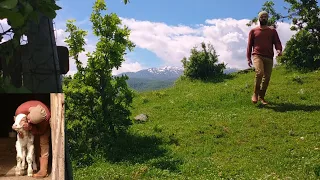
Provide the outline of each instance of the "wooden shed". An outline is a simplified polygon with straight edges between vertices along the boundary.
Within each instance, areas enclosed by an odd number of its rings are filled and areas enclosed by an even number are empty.
[[[0,112],[2,115],[2,120],[3,124],[0,128],[0,179],[6,180],[12,180],[16,179],[22,180],[35,179],[25,176],[15,176],[16,157],[16,153],[15,146],[16,136],[9,137],[10,132],[12,133],[11,127],[13,123],[13,116],[16,109],[20,104],[26,101],[31,100],[40,100],[50,108],[51,112],[50,126],[51,128],[50,155],[48,169],[49,177],[44,179],[48,179],[56,180],[65,179],[65,135],[64,131],[65,127],[64,114],[64,94],[60,93],[52,93],[50,94],[0,94],[0,99],[4,101],[1,102],[6,102],[6,106],[0,110]],[[39,157],[39,137],[35,137],[35,142],[36,156]]]

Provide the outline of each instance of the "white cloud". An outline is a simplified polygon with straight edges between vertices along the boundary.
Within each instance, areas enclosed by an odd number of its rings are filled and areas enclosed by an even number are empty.
[[[68,47],[66,43],[64,41],[67,37],[69,33],[65,32],[64,29],[55,29],[55,33],[56,43],[57,46],[64,46]],[[73,75],[77,72],[76,63],[75,65],[75,60],[73,58],[69,57],[69,70],[67,74],[68,75]],[[81,62],[85,62],[87,61],[86,56],[83,57],[84,52],[83,52],[79,55],[79,59]]]
[[[125,72],[136,72],[141,70],[145,68],[138,62],[134,62],[130,60],[126,60],[126,61],[122,63],[122,66],[117,70],[118,69],[114,69],[112,73],[113,75],[117,75]]]
[[[126,61],[122,63],[122,66],[117,70],[118,69],[114,69],[112,72],[112,74],[116,75],[125,72],[135,72],[143,69],[142,65],[138,62],[134,62],[134,61],[127,58],[126,57]],[[86,45],[84,46],[85,50],[85,51],[80,53],[79,55],[79,59],[83,64],[84,67],[85,65],[86,67],[88,58],[86,54],[89,52],[93,52],[95,50],[95,46],[96,42],[94,40],[85,38]],[[55,29],[56,43],[59,46],[64,46],[68,47],[66,43],[64,41],[67,37],[70,34],[61,29],[57,29],[56,31]],[[72,75],[76,73],[77,71],[75,62],[76,61],[72,58],[69,59],[70,63],[70,69],[67,75]]]
[[[55,29],[55,34],[54,32],[56,39],[56,44],[59,46],[65,46],[67,45],[64,41],[68,35],[69,34],[65,32],[64,29]]]
[[[10,29],[10,27],[7,22],[7,19],[0,19],[0,32],[2,33],[9,29]]]
[[[7,32],[10,28],[9,24],[7,23],[7,19],[0,19],[0,34],[3,34],[1,39],[0,44],[5,42],[13,38],[14,34],[13,32],[10,32],[12,31]],[[23,45],[27,43],[27,38],[24,34],[20,40],[20,44]],[[6,32],[5,34],[3,33]]]
[[[215,48],[219,56],[219,60],[228,64],[228,67],[235,68],[241,68],[239,69],[247,68],[246,55],[246,48],[249,31],[252,27],[245,26],[249,21],[249,19],[236,20],[231,18],[206,20],[205,24],[197,25],[194,27],[185,26],[181,25],[177,26],[170,26],[164,23],[145,21],[138,21],[138,20],[122,18],[123,24],[127,26],[131,29],[131,33],[130,38],[138,47],[146,49],[154,53],[168,65],[178,66],[182,66],[181,61],[182,58],[190,55],[190,50],[192,47],[200,45],[201,42],[211,43]],[[294,33],[289,29],[290,24],[286,23],[279,23],[278,32],[284,48],[286,43]]]
[[[131,30],[130,38],[138,47],[146,49],[154,53],[168,66],[182,66],[181,61],[182,58],[190,55],[190,50],[195,46],[199,46],[201,42],[211,43],[215,48],[219,56],[219,60],[228,64],[228,67],[242,69],[247,68],[246,55],[246,48],[249,30],[254,27],[247,27],[246,24],[250,20],[246,19],[238,20],[230,18],[224,19],[216,19],[206,20],[204,24],[197,24],[191,27],[183,25],[171,26],[164,23],[157,22],[143,21],[132,19],[121,18],[124,25],[128,26]],[[113,74],[117,74],[128,71],[136,72],[144,68],[138,61],[127,59],[118,70],[113,70]],[[291,24],[285,23],[278,23],[278,27],[277,30],[284,48],[285,44],[295,32],[289,30]],[[93,38],[92,34],[89,30],[89,34],[86,40],[85,51],[80,54],[79,58],[85,66],[88,59],[85,53],[94,51],[97,40]],[[61,26],[55,30],[56,42],[58,46],[67,46],[64,41],[68,34],[64,31],[65,27]],[[75,61],[70,57],[70,70],[68,74],[74,74],[76,71]],[[5,30],[9,28],[5,20],[0,20],[0,22]],[[85,23],[86,21],[81,22]]]
[[[0,33],[2,34],[8,30],[10,29],[10,27],[7,22],[7,19],[0,19]],[[9,32],[7,33],[2,36],[3,38],[0,43],[0,44],[5,42],[8,41],[8,40],[13,38],[13,33]]]

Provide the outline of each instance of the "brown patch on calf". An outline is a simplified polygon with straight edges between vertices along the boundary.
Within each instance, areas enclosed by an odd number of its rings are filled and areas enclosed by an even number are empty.
[[[27,121],[26,117],[23,117],[20,122],[21,127],[22,126],[26,123],[27,123]]]
[[[19,137],[22,139],[24,138],[24,134],[22,132],[18,132]]]

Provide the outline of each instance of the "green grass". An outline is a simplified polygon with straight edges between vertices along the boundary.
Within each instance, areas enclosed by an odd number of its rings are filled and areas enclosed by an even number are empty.
[[[156,90],[162,89],[170,87],[174,84],[174,80],[154,80],[138,78],[129,78],[127,81],[128,86],[138,92],[142,92]]]
[[[143,124],[135,124],[130,127],[128,135],[120,140],[106,161],[99,161],[91,167],[75,170],[75,179],[229,179],[320,179],[320,72],[315,72],[303,74],[296,72],[286,72],[281,66],[274,69],[266,98],[271,104],[267,106],[253,105],[250,100],[253,87],[253,72],[246,74],[237,74],[231,79],[218,83],[203,82],[199,81],[178,80],[173,88],[158,91],[141,93],[134,100],[133,116],[142,113],[149,114],[149,121]]]

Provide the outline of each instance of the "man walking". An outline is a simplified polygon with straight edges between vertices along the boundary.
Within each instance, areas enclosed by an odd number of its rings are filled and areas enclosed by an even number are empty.
[[[248,64],[251,68],[252,64],[251,56],[253,56],[253,62],[255,69],[255,76],[254,91],[253,95],[251,99],[253,103],[257,103],[258,99],[265,105],[268,104],[265,98],[266,91],[268,87],[270,79],[273,66],[273,61],[274,51],[273,47],[275,44],[275,49],[277,50],[278,56],[282,56],[282,45],[276,30],[267,26],[268,18],[268,14],[265,10],[259,13],[258,18],[261,25],[251,30],[249,34],[247,50],[247,56]]]

